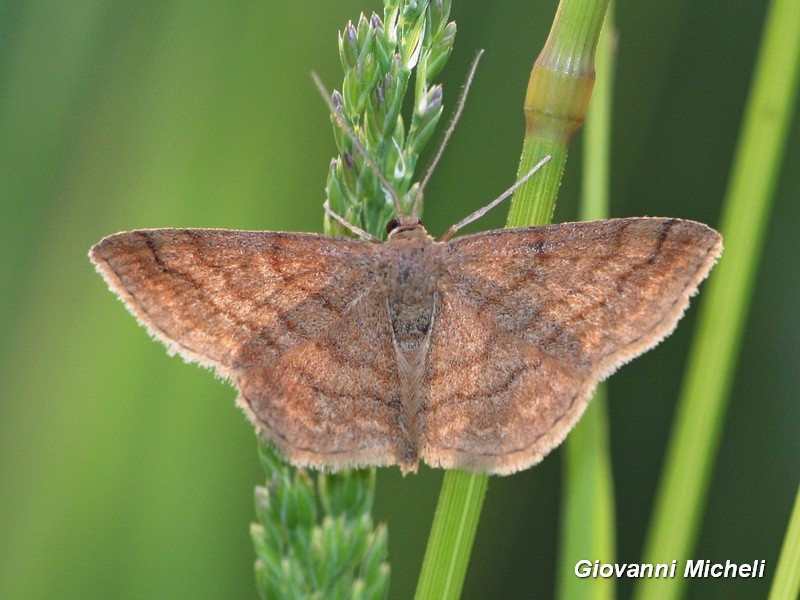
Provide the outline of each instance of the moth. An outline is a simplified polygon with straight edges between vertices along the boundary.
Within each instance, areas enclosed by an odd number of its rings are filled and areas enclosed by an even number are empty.
[[[210,368],[237,386],[239,404],[260,433],[294,465],[334,470],[348,467],[398,465],[404,473],[416,471],[420,459],[435,467],[505,475],[535,465],[567,435],[585,409],[597,382],[656,344],[673,330],[722,250],[721,235],[705,225],[681,219],[632,218],[497,230],[435,242],[415,215],[401,215],[389,225],[386,243],[304,233],[194,229],[158,229],[123,232],[102,239],[89,253],[100,274],[143,326],[171,352]]]

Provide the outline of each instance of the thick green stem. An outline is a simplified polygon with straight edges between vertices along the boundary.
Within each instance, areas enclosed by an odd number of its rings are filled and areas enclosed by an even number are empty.
[[[441,600],[456,599],[460,596],[483,502],[488,484],[488,475],[475,475],[459,471],[454,470],[446,472],[444,479],[414,600]]]
[[[548,39],[532,70],[525,100],[526,133],[517,178],[522,178],[543,156],[550,155],[551,159],[542,171],[517,190],[513,196],[507,224],[511,227],[550,223],[567,156],[567,149],[575,133],[583,123],[594,83],[594,55],[608,0],[561,0]]]
[[[562,0],[547,42],[532,71],[524,106],[526,118],[526,135],[517,178],[524,177],[544,156],[551,155],[549,163],[515,192],[507,224],[512,227],[550,222],[566,158],[566,148],[583,121],[594,81],[594,53],[608,0]],[[460,596],[488,480],[488,475],[467,474],[453,471],[445,474],[442,488],[417,590],[416,599],[454,599]],[[457,537],[459,547],[452,546]]]

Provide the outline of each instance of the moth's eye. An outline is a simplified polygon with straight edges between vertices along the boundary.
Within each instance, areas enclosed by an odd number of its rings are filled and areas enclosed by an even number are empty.
[[[417,222],[417,224],[424,227],[424,222],[420,219],[418,217]]]
[[[395,218],[393,218],[388,222],[386,226],[386,230],[387,234],[389,234],[395,229],[399,226],[399,220]]]

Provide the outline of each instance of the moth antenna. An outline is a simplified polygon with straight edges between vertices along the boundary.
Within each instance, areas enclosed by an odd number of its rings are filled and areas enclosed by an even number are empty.
[[[397,214],[402,214],[400,198],[394,187],[389,181],[368,153],[340,112],[339,108],[317,74],[312,71],[311,75],[319,92],[328,106],[333,117],[341,129],[347,136],[353,144],[354,149],[361,155],[367,165],[373,172],[380,183],[390,194]]]
[[[356,235],[370,242],[375,242],[379,244],[380,240],[371,234],[344,219],[341,215],[333,211],[330,207],[328,198],[323,204],[325,213],[332,218],[338,223]]]
[[[521,178],[517,181],[501,195],[487,205],[469,215],[454,225],[450,227],[440,239],[441,242],[445,242],[451,238],[459,229],[481,217],[508,197],[518,188],[522,185],[539,170],[551,159],[551,155],[547,155],[534,166]]]
[[[468,93],[475,75],[479,61],[484,53],[484,49],[480,49],[473,60],[464,85],[462,87],[456,107],[456,109],[440,142],[436,152],[428,167],[416,193],[413,206],[413,214],[418,216],[423,191],[440,159],[448,142],[454,131],[455,127],[459,120],[463,111]]]

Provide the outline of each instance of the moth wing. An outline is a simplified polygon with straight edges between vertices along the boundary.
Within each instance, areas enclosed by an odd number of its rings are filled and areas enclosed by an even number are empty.
[[[215,369],[218,373],[233,380],[240,392],[239,402],[258,429],[295,463],[334,468],[355,464],[388,464],[399,460],[396,406],[397,388],[384,308],[381,314],[380,286],[376,286],[375,256],[378,246],[354,240],[309,234],[187,229],[134,230],[107,237],[92,248],[89,255],[110,286],[142,324],[172,352]],[[369,356],[358,356],[366,347]]]
[[[347,309],[349,303],[371,282],[372,245],[354,240],[309,234],[201,229],[157,229],[125,232],[106,237],[91,249],[90,257],[110,287],[151,334],[188,360],[212,367],[220,374],[227,377],[253,362],[272,362],[283,352],[325,328]]]
[[[703,224],[676,219],[634,218],[495,231],[459,238],[448,244],[440,291],[441,303],[432,344],[429,371],[430,396],[426,414],[427,429],[422,454],[426,462],[445,467],[506,474],[534,465],[564,438],[584,410],[597,382],[631,359],[655,345],[673,330],[693,295],[721,252],[721,236]]]
[[[416,445],[409,435],[402,417],[400,384],[387,313],[386,298],[379,285],[355,302],[323,332],[289,349],[271,365],[252,365],[238,377],[239,400],[258,427],[265,432],[294,464],[336,470],[341,468],[399,464],[404,472],[416,471],[418,460]]]

